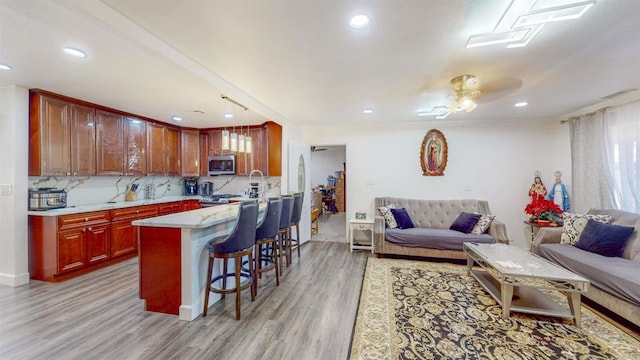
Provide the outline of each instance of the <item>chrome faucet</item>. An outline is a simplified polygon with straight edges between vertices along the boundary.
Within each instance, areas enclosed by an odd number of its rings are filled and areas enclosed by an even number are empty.
[[[250,172],[249,177],[249,185],[251,189],[252,179],[252,177],[254,173],[258,173],[260,175],[261,179],[260,184],[258,189],[258,193],[261,199],[261,202],[264,202],[265,193],[264,188],[264,177],[263,173],[259,170],[255,169]]]

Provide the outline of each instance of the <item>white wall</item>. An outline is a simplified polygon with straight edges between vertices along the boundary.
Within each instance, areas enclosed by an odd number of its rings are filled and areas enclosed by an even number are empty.
[[[321,184],[327,185],[327,177],[330,175],[335,176],[335,171],[343,171],[344,167],[343,163],[346,163],[346,151],[345,146],[317,146],[318,148],[327,149],[322,151],[311,152],[311,186],[316,187]]]
[[[27,175],[28,153],[28,90],[14,85],[0,88],[0,189],[3,190],[0,195],[0,228],[2,232],[0,239],[0,285],[19,286],[29,283],[28,264],[27,216]]]
[[[524,221],[524,207],[529,202],[528,189],[533,180],[535,170],[541,170],[545,183],[552,184],[554,171],[560,169],[567,184],[570,177],[570,157],[568,129],[550,120],[532,123],[480,122],[461,123],[457,122],[398,124],[372,124],[365,126],[317,126],[303,127],[302,132],[309,143],[312,138],[314,143],[346,144],[346,161],[348,165],[347,188],[347,213],[349,218],[356,210],[365,209],[369,215],[374,213],[374,197],[393,196],[424,199],[461,199],[466,198],[488,200],[493,214],[500,220],[506,223],[508,235],[512,243],[525,247]],[[432,127],[442,131],[448,143],[448,163],[444,176],[438,177],[423,176],[420,164],[420,147],[424,136]]]

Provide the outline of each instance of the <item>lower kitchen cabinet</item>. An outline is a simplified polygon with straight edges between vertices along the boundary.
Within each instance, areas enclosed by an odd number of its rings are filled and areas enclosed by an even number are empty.
[[[138,255],[137,227],[130,225],[132,221],[145,218],[200,208],[199,200],[185,200],[156,204],[56,216],[29,216],[29,271],[32,279],[54,282],[68,279]]]
[[[111,216],[112,220],[111,227],[111,242],[110,253],[112,258],[122,256],[133,253],[137,254],[138,249],[137,238],[137,228],[131,224],[132,221],[157,216],[157,205],[147,205],[141,206],[116,209],[111,210]]]

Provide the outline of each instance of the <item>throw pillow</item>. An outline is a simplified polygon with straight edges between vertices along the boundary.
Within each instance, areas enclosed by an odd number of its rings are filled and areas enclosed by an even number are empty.
[[[385,222],[387,227],[392,229],[397,228],[397,224],[395,219],[393,215],[390,210],[395,208],[395,204],[390,204],[388,205],[383,207],[379,207],[378,209],[383,217],[385,218]]]
[[[464,212],[462,212],[450,227],[450,229],[462,232],[467,234],[471,232],[480,219],[482,215]]]
[[[484,234],[488,229],[491,223],[495,218],[495,215],[481,215],[481,217],[473,228],[471,232],[471,233],[476,234]]]
[[[398,228],[402,229],[406,229],[413,228],[415,227],[412,221],[405,208],[398,209],[392,208],[390,210],[393,215],[397,224]]]
[[[611,223],[611,215],[597,215],[585,214],[587,215],[570,213],[565,212],[563,215],[563,225],[560,243],[567,244],[574,244],[578,241],[583,230],[586,225],[588,220],[594,220],[603,223]]]
[[[574,246],[586,251],[599,254],[608,257],[622,257],[629,238],[636,228],[625,226],[616,225],[601,223],[594,220],[588,220],[579,240],[574,245]]]

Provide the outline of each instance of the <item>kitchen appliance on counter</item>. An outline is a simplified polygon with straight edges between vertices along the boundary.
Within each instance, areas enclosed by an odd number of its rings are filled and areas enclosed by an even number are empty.
[[[226,204],[230,203],[230,199],[234,198],[241,197],[241,195],[229,194],[212,194],[208,196],[201,196],[200,203],[201,207],[207,207]]]
[[[235,175],[236,171],[236,160],[235,155],[213,155],[208,157],[208,176],[227,175]]]
[[[45,188],[30,188],[28,192],[29,198],[28,209],[34,211],[43,211],[61,208],[65,208],[67,204],[67,195],[65,189]]]
[[[187,196],[194,196],[198,195],[198,183],[197,178],[193,177],[188,177],[183,179],[184,183],[184,195]]]
[[[258,183],[252,182],[254,183],[250,183],[250,185],[249,198],[256,199],[259,197],[259,183]]]
[[[213,182],[207,181],[200,183],[200,195],[204,197],[208,197],[213,195]]]

